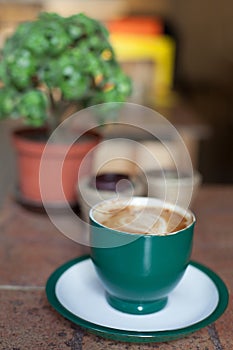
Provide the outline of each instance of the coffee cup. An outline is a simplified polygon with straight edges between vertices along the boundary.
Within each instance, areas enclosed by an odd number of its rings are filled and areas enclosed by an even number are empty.
[[[130,198],[119,198],[103,201],[94,206],[90,211],[90,230],[91,258],[98,276],[105,290],[106,298],[109,304],[116,309],[131,314],[146,314],[156,312],[164,308],[169,300],[169,295],[182,278],[189,263],[193,244],[193,231],[195,223],[195,218],[191,211],[182,208],[155,198],[141,197],[134,197]]]

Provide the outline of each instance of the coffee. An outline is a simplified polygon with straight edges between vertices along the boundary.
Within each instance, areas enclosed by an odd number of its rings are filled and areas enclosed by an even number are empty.
[[[93,213],[95,219],[102,225],[112,229],[124,232],[136,234],[143,234],[164,235],[171,234],[177,231],[184,229],[192,223],[192,216],[190,215],[179,212],[170,207],[150,206],[146,206],[130,204],[122,201],[110,202],[97,206]]]
[[[119,197],[100,202],[90,210],[90,231],[91,257],[98,276],[104,288],[107,302],[115,309],[132,314],[147,314],[162,310],[166,305],[169,295],[184,275],[191,256],[193,240],[193,231],[195,223],[195,218],[193,214],[185,209],[152,197]]]

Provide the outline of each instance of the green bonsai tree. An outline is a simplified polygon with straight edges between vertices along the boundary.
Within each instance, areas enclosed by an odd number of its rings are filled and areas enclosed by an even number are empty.
[[[108,32],[101,23],[82,14],[78,14],[65,18],[53,13],[41,13],[36,20],[19,24],[12,36],[7,39],[0,53],[0,118],[10,117],[15,118],[22,117],[27,124],[38,127],[48,123],[55,128],[60,122],[63,115],[70,105],[75,105],[77,110],[96,104],[108,102],[124,102],[131,92],[131,80],[125,75],[117,61],[112,47],[109,41]]]

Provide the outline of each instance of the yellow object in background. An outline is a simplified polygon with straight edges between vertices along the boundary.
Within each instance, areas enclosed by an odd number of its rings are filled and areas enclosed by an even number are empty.
[[[163,34],[163,30],[162,23],[154,19],[142,17],[143,18],[130,18],[109,23],[108,27],[110,32],[110,38],[118,59],[123,66],[127,74],[132,78],[134,86],[134,92],[132,98],[132,102],[145,104],[151,106],[169,106],[170,102],[171,91],[173,87],[175,58],[175,40],[170,36]]]

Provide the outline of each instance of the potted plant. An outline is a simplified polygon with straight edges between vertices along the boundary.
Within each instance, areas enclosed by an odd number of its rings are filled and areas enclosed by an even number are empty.
[[[19,165],[19,184],[20,194],[23,200],[35,203],[41,203],[39,184],[39,166],[42,153],[49,135],[61,122],[67,114],[80,110],[89,106],[107,102],[124,102],[131,93],[131,81],[123,72],[115,56],[114,51],[110,43],[107,30],[101,23],[82,14],[77,14],[66,18],[54,13],[41,13],[36,20],[19,24],[15,31],[5,42],[0,54],[0,118],[21,118],[28,127],[24,130],[16,130],[13,135],[13,142],[17,149],[17,157]],[[75,201],[75,183],[77,179],[78,167],[78,162],[76,158],[75,165],[71,165],[71,160],[63,166],[63,179],[68,174],[68,183],[72,186],[64,185],[63,189],[67,200],[71,203]],[[88,136],[89,144],[77,142],[70,148],[71,158],[81,149],[79,160],[99,141],[98,136],[93,133]],[[52,188],[56,174],[51,174],[52,178],[48,185],[48,202],[60,204],[61,199]],[[50,172],[56,168],[55,163],[51,160]],[[35,150],[36,161],[32,156]],[[26,166],[26,174],[22,172]],[[32,185],[32,189],[28,189],[28,185]]]

